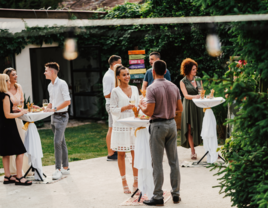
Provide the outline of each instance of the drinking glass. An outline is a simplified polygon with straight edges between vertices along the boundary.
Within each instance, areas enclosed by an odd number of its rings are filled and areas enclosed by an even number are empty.
[[[44,109],[46,109],[48,105],[48,100],[46,99],[43,100],[43,105]]]
[[[136,103],[135,104],[135,99],[131,98],[129,99],[129,103],[135,105]]]
[[[203,89],[203,88],[204,87],[200,86],[198,88],[198,93],[200,96],[200,100],[201,98],[201,93]]]
[[[20,110],[24,109],[23,108],[23,101],[19,100],[21,101],[18,101],[17,109],[18,108]]]

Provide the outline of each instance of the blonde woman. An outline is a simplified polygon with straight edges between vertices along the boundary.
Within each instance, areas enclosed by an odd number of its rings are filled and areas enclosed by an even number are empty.
[[[8,68],[4,70],[3,74],[7,74],[9,76],[10,82],[11,83],[7,93],[10,95],[11,102],[13,103],[13,112],[19,112],[18,105],[21,102],[23,109],[24,97],[24,96],[22,88],[17,82],[17,77],[18,77],[15,69],[13,68]],[[25,131],[21,128],[23,127],[23,123],[21,119],[15,118],[15,119],[19,133],[23,143],[24,143],[25,137]],[[11,175],[16,175],[16,156],[14,155],[12,156],[10,156],[10,171]],[[28,168],[29,170],[28,158],[25,154],[23,160],[23,165],[22,170],[23,168],[23,173],[27,172]],[[28,176],[33,174],[31,170],[28,174]]]
[[[30,185],[33,183],[27,180],[22,176],[22,172],[23,156],[26,151],[19,134],[15,120],[17,118],[28,112],[27,110],[23,110],[17,113],[13,113],[12,109],[13,105],[10,99],[10,95],[7,93],[11,83],[10,82],[9,77],[5,74],[0,74],[0,130],[1,134],[0,141],[0,154],[3,158],[3,163],[5,175],[3,184],[10,184],[15,183],[15,185]],[[10,174],[10,170],[9,165],[10,155],[17,155],[16,160],[16,170],[17,168],[16,178]]]
[[[132,166],[134,178],[133,193],[138,187],[138,170],[134,166],[134,154],[135,144],[134,135],[131,134],[131,128],[119,123],[118,120],[123,118],[134,117],[134,114],[132,110],[133,106],[138,106],[139,100],[139,95],[137,87],[129,85],[130,77],[129,70],[125,67],[121,65],[114,66],[115,76],[115,88],[112,90],[110,104],[110,110],[113,117],[113,129],[111,139],[111,149],[118,152],[118,164],[120,173],[122,180],[123,189],[125,194],[130,194],[131,192],[129,189],[126,178],[125,163],[125,152],[131,151],[132,159]],[[134,104],[130,104],[130,100],[135,101],[135,105]]]

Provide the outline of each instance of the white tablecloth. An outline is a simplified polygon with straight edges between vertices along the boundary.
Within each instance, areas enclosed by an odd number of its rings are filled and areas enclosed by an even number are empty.
[[[42,161],[43,155],[41,142],[40,137],[35,124],[34,123],[30,123],[26,132],[24,145],[27,151],[26,155],[28,156],[29,166],[31,163],[33,167],[37,169],[41,176],[42,177],[43,176],[42,167]],[[19,118],[23,120],[23,121],[32,122],[38,121],[43,119],[53,114],[53,112],[41,112],[39,113],[29,113],[25,114]],[[40,180],[38,175],[35,170],[35,174],[34,176],[36,180]]]
[[[135,150],[134,167],[138,169],[138,185],[139,189],[142,193],[142,195],[146,194],[147,195],[149,199],[153,196],[154,185],[152,164],[150,148],[149,143],[150,136],[148,132],[149,120],[141,120],[137,118],[132,117],[132,118],[121,119],[117,121],[122,123],[125,125],[135,128],[142,127],[146,127],[146,129],[142,129],[137,131],[137,136],[135,139]]]
[[[207,161],[208,163],[212,163],[216,162],[218,158],[218,154],[216,151],[218,146],[217,133],[216,126],[217,128],[216,120],[213,112],[212,109],[207,109],[204,116],[203,121],[201,136],[203,140],[203,144],[206,151],[210,151],[209,152],[207,156]],[[226,101],[225,100],[225,99],[221,97],[216,97],[212,99],[193,99],[193,101],[197,106],[201,108],[205,108],[214,107]]]

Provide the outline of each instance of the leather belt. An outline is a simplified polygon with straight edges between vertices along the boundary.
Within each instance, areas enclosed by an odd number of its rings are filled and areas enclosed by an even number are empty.
[[[54,115],[63,116],[61,117],[66,117],[66,114],[69,112],[67,111],[63,112],[55,112]]]
[[[150,123],[161,122],[173,120],[175,118],[167,119],[163,119],[162,118],[158,119],[150,120]]]

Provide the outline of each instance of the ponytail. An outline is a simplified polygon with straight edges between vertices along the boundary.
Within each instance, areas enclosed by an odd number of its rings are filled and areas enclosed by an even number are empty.
[[[128,69],[120,64],[116,64],[114,67],[115,81],[115,88],[119,86],[120,86],[120,80],[116,77],[120,75],[121,70],[123,70]]]

